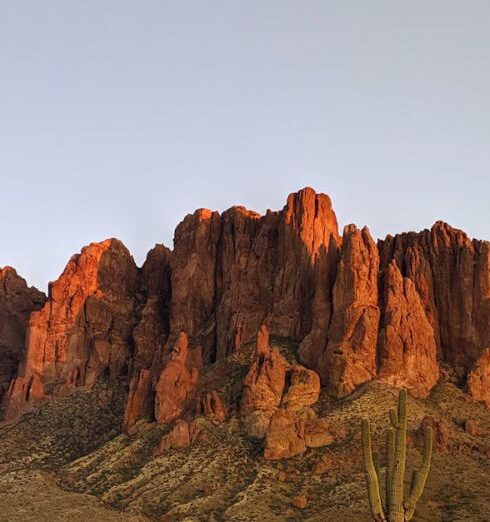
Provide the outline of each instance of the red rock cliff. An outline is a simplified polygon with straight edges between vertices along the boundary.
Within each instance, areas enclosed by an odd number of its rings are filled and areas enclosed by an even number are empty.
[[[11,267],[0,268],[0,402],[12,379],[16,377],[19,368],[25,364],[25,342],[28,320],[31,313],[41,308],[45,300],[45,295],[36,289],[28,287],[25,280]]]
[[[451,367],[462,380],[472,371],[468,389],[476,397],[486,401],[487,364],[483,350],[490,345],[490,244],[470,239],[462,232],[440,222],[429,230],[390,236],[376,245],[367,228],[346,227],[341,238],[330,198],[307,188],[289,197],[283,210],[262,215],[236,206],[220,214],[203,208],[186,217],[176,229],[173,252],[158,244],[150,253],[140,271],[123,245],[114,239],[89,246],[71,260],[59,280],[51,285],[49,299],[41,310],[32,314],[28,326],[26,363],[9,389],[8,410],[10,417],[42,397],[92,383],[102,377],[128,379],[130,392],[123,426],[129,430],[141,419],[165,423],[194,411],[221,420],[231,408],[238,412],[240,405],[225,404],[213,386],[207,385],[205,395],[200,395],[201,368],[223,360],[253,338],[265,322],[271,335],[287,338],[299,345],[298,359],[305,369],[300,374],[313,370],[331,395],[346,396],[362,383],[377,377],[396,386],[405,386],[416,396],[426,396],[439,378],[439,362]],[[255,360],[257,383],[268,367],[281,368],[277,354]],[[253,375],[245,383],[245,399],[252,391]]]
[[[131,256],[121,242],[112,239],[99,243],[94,243],[83,249],[81,253],[72,257],[60,278],[50,285],[48,299],[42,309],[31,314],[27,334],[27,353],[25,367],[21,375],[10,385],[7,409],[7,418],[13,417],[29,405],[44,397],[71,387],[90,385],[102,376],[114,379],[127,373],[132,353],[130,341],[134,323],[135,299],[137,291],[138,271]]]
[[[407,233],[393,237],[389,236],[379,244],[382,270],[386,271],[388,265],[394,259],[403,276],[407,277],[414,283],[416,291],[421,301],[425,314],[433,328],[440,359],[453,366],[460,375],[464,375],[473,365],[482,349],[490,345],[490,250],[488,242],[469,239],[465,233],[438,221],[431,229],[418,233]]]

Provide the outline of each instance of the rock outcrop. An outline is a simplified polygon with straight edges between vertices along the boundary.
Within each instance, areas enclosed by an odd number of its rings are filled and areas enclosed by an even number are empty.
[[[238,350],[241,344],[253,337],[266,318],[273,333],[300,341],[312,330],[313,325],[323,333],[325,342],[328,323],[322,314],[331,312],[330,282],[336,265],[331,259],[339,240],[337,221],[328,197],[308,188],[290,196],[283,210],[261,216],[242,207],[234,207],[221,214],[202,209],[187,217],[176,229],[172,265],[172,295],[170,315],[170,328],[173,332],[184,330],[188,333],[191,345],[201,345],[204,363],[212,362]],[[316,352],[312,346],[311,360],[315,360]],[[305,347],[305,359],[309,352]]]
[[[291,370],[289,379],[290,383],[288,388],[281,401],[281,405],[286,409],[293,411],[298,411],[314,404],[318,401],[320,394],[320,379],[317,373],[300,365],[295,365]]]
[[[422,421],[419,427],[412,436],[411,439],[415,446],[419,447],[423,444],[425,431],[429,426],[433,431],[433,449],[439,453],[446,454],[449,450],[450,443],[449,426],[448,422],[443,419],[436,419],[430,416],[425,416]]]
[[[482,401],[490,408],[490,349],[488,348],[482,351],[474,366],[473,370],[468,374],[467,389],[470,394],[475,400]]]
[[[48,298],[42,309],[31,314],[27,334],[27,350],[25,366],[9,388],[6,416],[12,418],[39,399],[79,386],[90,385],[103,376],[113,380],[127,375],[132,353],[131,338],[134,322],[138,281],[138,270],[130,254],[121,242],[112,239],[99,243],[94,243],[83,249],[81,253],[72,257],[60,278],[49,286]]]
[[[357,386],[374,378],[377,370],[377,354],[376,350],[380,312],[378,304],[378,281],[379,259],[377,248],[367,228],[359,230],[353,224],[344,229],[341,253],[338,270],[333,290],[333,316],[328,332],[328,343],[325,357],[320,361],[319,370],[324,381],[328,383],[329,392],[337,396],[344,396],[352,392]]]
[[[437,348],[433,329],[425,314],[421,301],[414,284],[411,280],[402,276],[395,262],[391,262],[388,267],[384,276],[383,317],[379,339],[379,346],[380,366],[379,375],[382,380],[394,386],[406,388],[416,397],[426,397],[439,378],[439,369],[437,361]]]
[[[320,378],[317,373],[298,364],[289,364],[277,348],[271,348],[268,329],[264,324],[258,332],[255,354],[249,370],[245,378],[241,406],[241,411],[245,432],[251,437],[264,438],[264,458],[271,460],[287,458],[303,453],[307,447],[318,447],[330,444],[335,440],[337,433],[325,419],[318,418],[311,408],[320,398]]]
[[[169,333],[169,311],[171,292],[171,251],[162,245],[156,245],[148,254],[141,271],[141,290],[146,300],[139,320],[133,331],[134,353],[131,361],[130,372],[131,379],[129,392],[123,424],[124,430],[131,430],[140,419],[154,420],[154,413],[155,385],[162,367],[164,357],[170,349],[166,343]]]
[[[269,330],[264,324],[257,334],[257,345],[252,363],[243,383],[243,394],[241,404],[241,412],[244,418],[247,434],[261,439],[266,433],[271,417],[280,404],[285,384],[287,363],[277,349],[271,349],[269,345]]]
[[[278,460],[284,458],[289,458],[304,452],[306,448],[305,437],[305,423],[304,419],[285,409],[279,409],[274,412],[272,417],[266,434],[264,452],[264,457],[269,460]]]
[[[183,413],[192,408],[195,402],[195,392],[199,371],[202,364],[200,348],[190,351],[187,335],[181,331],[170,354],[165,362],[155,387],[155,418],[158,424],[169,423],[179,418]]]
[[[196,410],[196,415],[202,415],[216,424],[220,424],[226,419],[227,413],[227,405],[223,401],[217,391],[215,390],[206,393],[197,399]]]
[[[442,222],[437,222],[431,229],[418,233],[411,232],[388,237],[378,245],[380,250],[381,265],[382,271],[394,260],[404,277],[408,277],[414,284],[421,301],[425,314],[433,328],[440,359],[451,365],[461,377],[472,368],[482,349],[490,346],[490,244],[485,241],[471,240],[465,233]]]
[[[0,402],[10,383],[17,375],[18,370],[25,362],[25,356],[26,350],[25,345],[28,320],[31,313],[40,309],[45,301],[45,295],[33,287],[29,288],[25,280],[11,267],[0,268]]]

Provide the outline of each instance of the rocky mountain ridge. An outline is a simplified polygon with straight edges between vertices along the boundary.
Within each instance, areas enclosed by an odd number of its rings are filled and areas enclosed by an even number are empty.
[[[390,236],[376,244],[367,229],[348,225],[341,236],[329,197],[307,188],[289,196],[284,209],[262,215],[235,206],[221,214],[204,209],[187,216],[176,229],[173,251],[159,245],[150,251],[141,270],[121,242],[113,239],[91,244],[72,257],[61,277],[50,285],[47,298],[27,285],[11,268],[0,271],[0,359],[2,363],[3,409],[6,420],[13,420],[42,401],[80,387],[90,386],[102,379],[121,382],[129,390],[123,424],[127,432],[203,415],[214,422],[223,421],[230,412],[242,414],[247,434],[265,439],[265,455],[294,455],[318,434],[328,438],[329,428],[307,411],[317,401],[320,384],[333,397],[346,397],[360,385],[375,379],[406,389],[415,397],[426,398],[442,373],[452,373],[466,392],[490,406],[490,243],[469,239],[465,233],[439,221],[428,231]],[[238,391],[225,389],[220,381],[206,382],[206,368],[238,353],[258,335],[258,342],[247,374],[242,376]],[[268,334],[288,340],[299,348],[292,361],[267,347]]]

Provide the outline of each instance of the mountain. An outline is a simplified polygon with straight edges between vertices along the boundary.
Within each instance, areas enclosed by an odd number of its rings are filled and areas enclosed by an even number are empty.
[[[0,467],[4,472],[3,483],[24,498],[51,473],[54,490],[47,505],[66,516],[66,508],[87,517],[80,492],[102,497],[105,508],[91,498],[86,510],[102,510],[90,518],[110,519],[106,508],[120,509],[135,520],[370,520],[363,483],[358,428],[361,416],[372,416],[379,437],[386,412],[395,400],[395,388],[406,388],[410,395],[411,463],[418,457],[419,424],[432,424],[437,438],[434,465],[418,515],[420,520],[490,520],[490,500],[482,483],[490,470],[490,243],[470,239],[465,233],[439,221],[429,230],[399,234],[375,243],[368,229],[349,225],[340,233],[330,198],[307,188],[289,196],[283,210],[261,215],[236,206],[220,214],[203,208],[184,218],[175,231],[173,250],[156,244],[140,269],[122,243],[115,239],[90,244],[71,258],[59,279],[49,285],[48,297],[29,287],[11,268],[0,271],[0,357],[3,423],[0,433]]]

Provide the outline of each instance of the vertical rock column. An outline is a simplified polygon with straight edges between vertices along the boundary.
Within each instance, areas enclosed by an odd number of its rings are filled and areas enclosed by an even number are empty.
[[[376,351],[380,313],[378,305],[378,275],[379,261],[378,250],[367,228],[360,230],[353,225],[349,225],[344,230],[340,260],[333,291],[333,314],[328,333],[328,343],[325,355],[319,362],[319,373],[327,384],[329,392],[336,396],[344,396],[350,393],[360,384],[370,380],[376,375]]]

